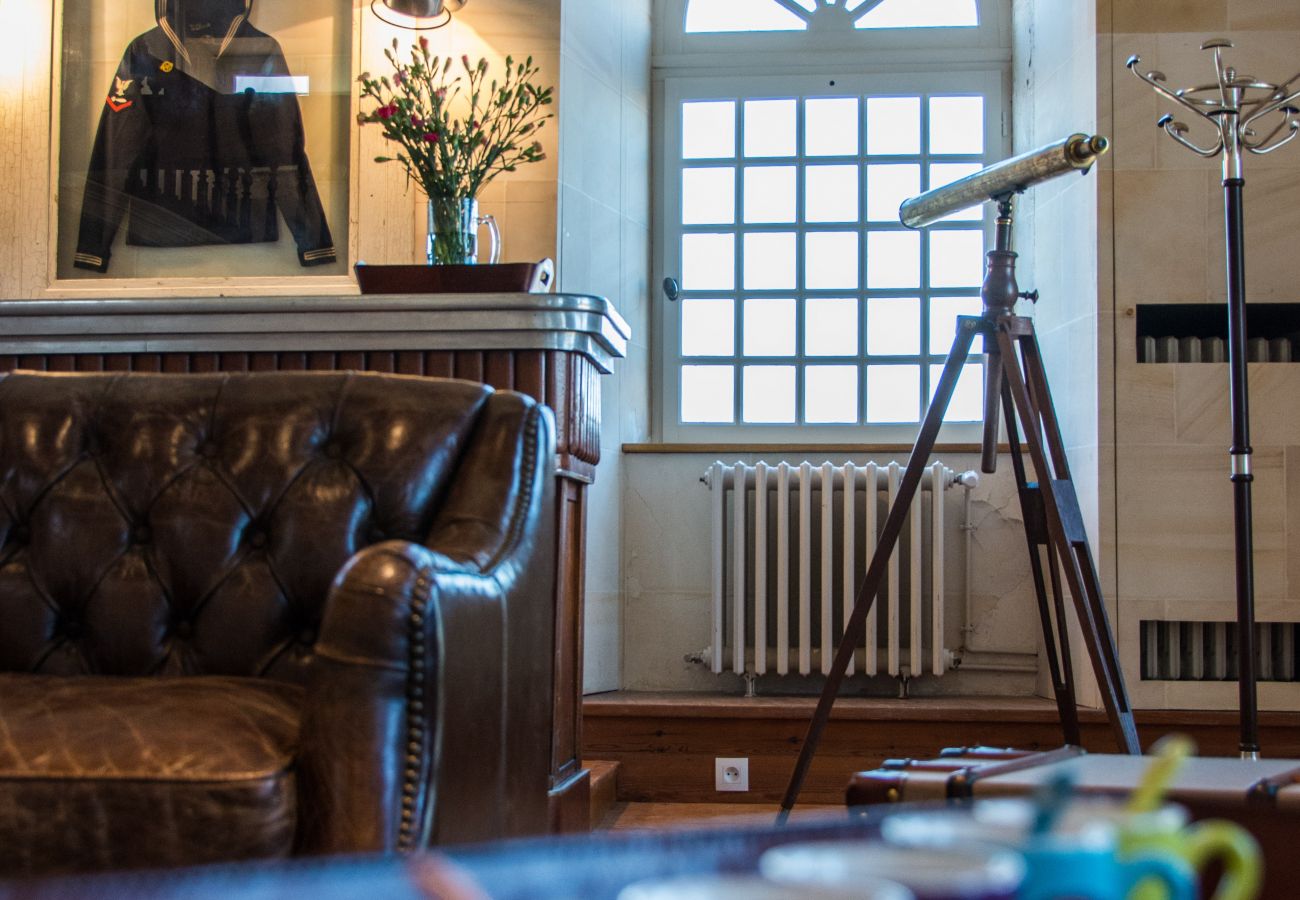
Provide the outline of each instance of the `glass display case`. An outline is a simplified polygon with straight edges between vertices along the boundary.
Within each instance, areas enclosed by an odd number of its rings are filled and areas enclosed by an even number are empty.
[[[351,2],[339,0],[63,0],[61,20],[62,49],[55,124],[57,157],[57,279],[155,279],[173,277],[335,276],[347,273],[353,27]]]

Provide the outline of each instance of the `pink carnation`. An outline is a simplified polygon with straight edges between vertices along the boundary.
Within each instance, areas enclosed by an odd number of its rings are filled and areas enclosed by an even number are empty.
[[[440,135],[435,132],[428,132],[423,135],[424,142],[429,143],[437,143],[440,139]]]
[[[388,105],[380,107],[376,110],[377,116],[382,120],[387,120],[392,118],[397,112],[397,108],[396,104],[388,104]]]

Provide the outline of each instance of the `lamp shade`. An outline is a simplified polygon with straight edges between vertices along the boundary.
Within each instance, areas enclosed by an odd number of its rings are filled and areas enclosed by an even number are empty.
[[[451,12],[461,9],[468,0],[372,0],[371,9],[382,20],[401,27],[418,29],[439,27],[449,22]]]

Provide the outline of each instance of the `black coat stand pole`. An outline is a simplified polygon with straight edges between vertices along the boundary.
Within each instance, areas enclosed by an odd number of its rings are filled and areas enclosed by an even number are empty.
[[[1164,97],[1182,106],[1215,130],[1214,141],[1204,147],[1188,137],[1189,127],[1166,114],[1157,122],[1175,141],[1206,159],[1222,154],[1226,248],[1229,380],[1231,415],[1230,477],[1234,496],[1234,534],[1241,757],[1259,757],[1256,630],[1253,565],[1252,464],[1248,387],[1243,194],[1245,153],[1268,154],[1295,138],[1300,129],[1300,89],[1300,73],[1279,85],[1240,75],[1236,69],[1224,65],[1223,50],[1233,46],[1231,42],[1219,37],[1202,42],[1201,49],[1213,51],[1217,79],[1215,84],[1173,91],[1166,87],[1164,73],[1137,69],[1141,57],[1131,56],[1126,66]]]
[[[795,805],[856,647],[863,642],[865,621],[880,589],[889,558],[898,540],[958,380],[977,335],[983,335],[987,354],[982,464],[985,473],[997,471],[999,411],[1004,412],[1052,682],[1065,741],[1077,745],[1080,739],[1060,577],[1062,570],[1118,748],[1129,754],[1141,753],[1135,723],[1061,435],[1032,321],[1013,313],[1019,294],[1015,273],[1016,253],[1010,250],[1013,198],[999,197],[996,248],[988,253],[987,273],[982,290],[983,316],[958,318],[957,333],[852,610],[786,790],[777,821],[783,824]],[[1051,576],[1053,603],[1049,603],[1043,571],[1044,553]],[[1021,444],[1022,435],[1037,481],[1029,481]]]
[[[1249,412],[1244,264],[1243,177],[1226,177],[1223,182],[1225,191],[1228,301],[1228,346],[1232,432],[1230,455],[1234,502],[1235,584],[1237,600],[1240,731],[1239,751],[1243,758],[1258,758],[1260,751],[1258,732],[1256,624],[1254,589],[1252,489],[1253,478]]]

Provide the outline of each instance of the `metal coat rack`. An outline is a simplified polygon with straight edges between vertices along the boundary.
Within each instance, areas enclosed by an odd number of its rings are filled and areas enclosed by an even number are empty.
[[[1160,71],[1141,72],[1139,55],[1129,57],[1126,66],[1158,93],[1214,128],[1214,140],[1204,146],[1191,137],[1189,125],[1166,113],[1157,123],[1174,141],[1207,160],[1222,155],[1227,269],[1228,351],[1232,432],[1230,476],[1234,489],[1234,515],[1240,720],[1240,751],[1243,758],[1259,758],[1257,691],[1257,662],[1253,568],[1252,473],[1246,342],[1244,216],[1243,212],[1244,160],[1247,154],[1261,155],[1273,152],[1293,140],[1300,131],[1300,72],[1281,84],[1262,81],[1243,75],[1223,61],[1223,51],[1234,46],[1227,39],[1213,38],[1200,45],[1213,53],[1216,77],[1215,83],[1173,90],[1166,86],[1166,76]]]

